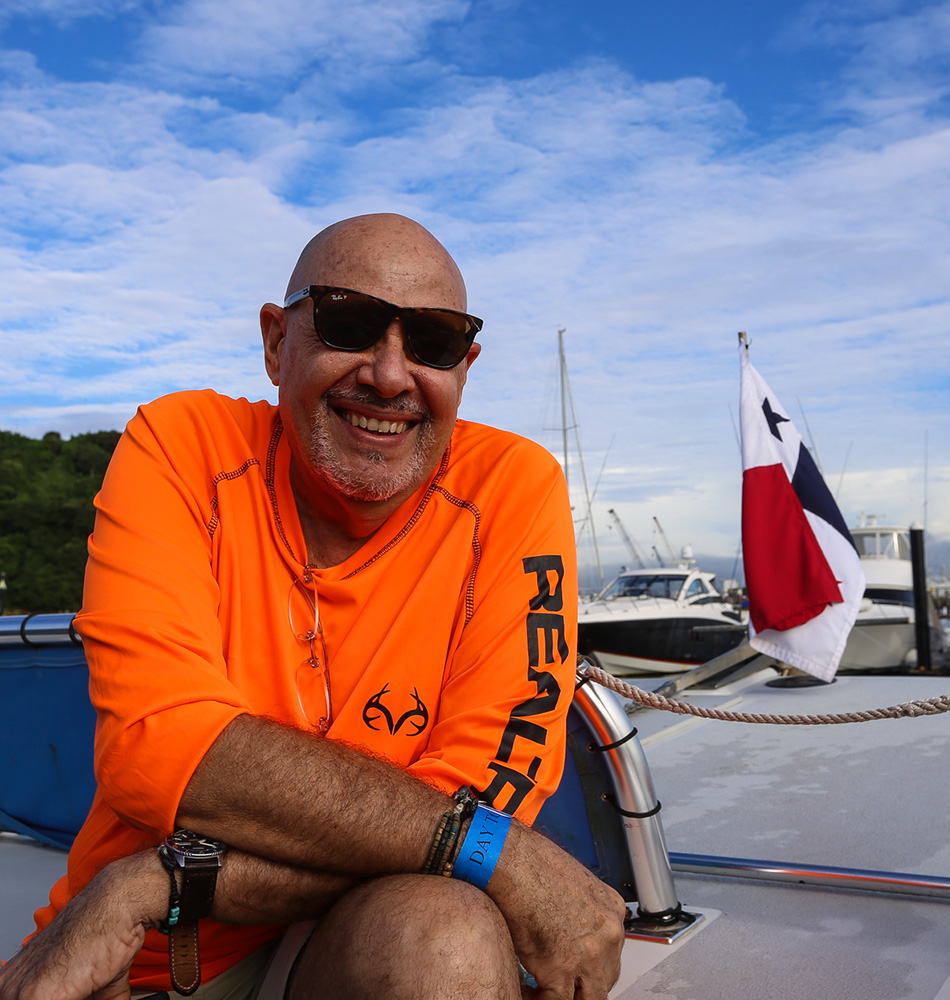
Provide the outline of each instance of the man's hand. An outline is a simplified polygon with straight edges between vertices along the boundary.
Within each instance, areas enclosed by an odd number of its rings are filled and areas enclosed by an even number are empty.
[[[169,882],[156,854],[152,851],[116,861],[105,869],[61,911],[49,926],[31,940],[13,959],[0,969],[0,1000],[129,1000],[129,969],[144,940],[147,928],[157,926],[167,908]]]
[[[538,983],[537,997],[550,1000],[604,1000],[619,976],[626,907],[623,898],[550,840],[516,822],[512,824],[498,867],[486,890],[506,919],[518,957]]]

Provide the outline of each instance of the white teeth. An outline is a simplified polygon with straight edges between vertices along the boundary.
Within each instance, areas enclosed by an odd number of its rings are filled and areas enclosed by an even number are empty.
[[[351,413],[345,413],[345,418],[351,425],[377,433],[384,434],[399,434],[405,431],[408,426],[408,422],[393,422],[386,420],[381,420]]]

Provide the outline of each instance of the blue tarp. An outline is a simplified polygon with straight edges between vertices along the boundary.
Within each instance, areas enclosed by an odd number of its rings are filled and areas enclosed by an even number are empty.
[[[60,847],[69,847],[86,816],[94,794],[93,757],[95,714],[88,696],[88,670],[82,648],[76,644],[33,647],[18,643],[0,645],[0,828],[26,834]]]

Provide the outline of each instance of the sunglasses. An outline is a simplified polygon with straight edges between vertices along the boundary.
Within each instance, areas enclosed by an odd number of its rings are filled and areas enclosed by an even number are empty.
[[[299,705],[308,722],[322,735],[326,734],[332,721],[328,656],[316,590],[311,591],[304,582],[295,577],[288,596],[288,614],[291,630],[296,638],[307,643],[309,654],[296,668],[295,683]],[[312,579],[308,566],[303,579],[308,582]]]
[[[482,320],[468,314],[448,309],[425,307],[401,307],[366,293],[334,286],[310,285],[288,296],[283,303],[285,309],[308,296],[312,299],[314,328],[323,343],[333,349],[351,352],[366,350],[378,342],[395,319],[401,321],[409,351],[415,360],[428,367],[445,370],[454,368],[464,359],[483,324]]]

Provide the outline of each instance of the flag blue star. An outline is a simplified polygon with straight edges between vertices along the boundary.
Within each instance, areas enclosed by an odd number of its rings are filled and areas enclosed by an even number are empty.
[[[782,422],[789,422],[788,418],[784,417],[772,410],[768,398],[765,398],[762,405],[763,412],[770,428],[771,434],[780,441],[783,440],[778,429],[778,424]]]

